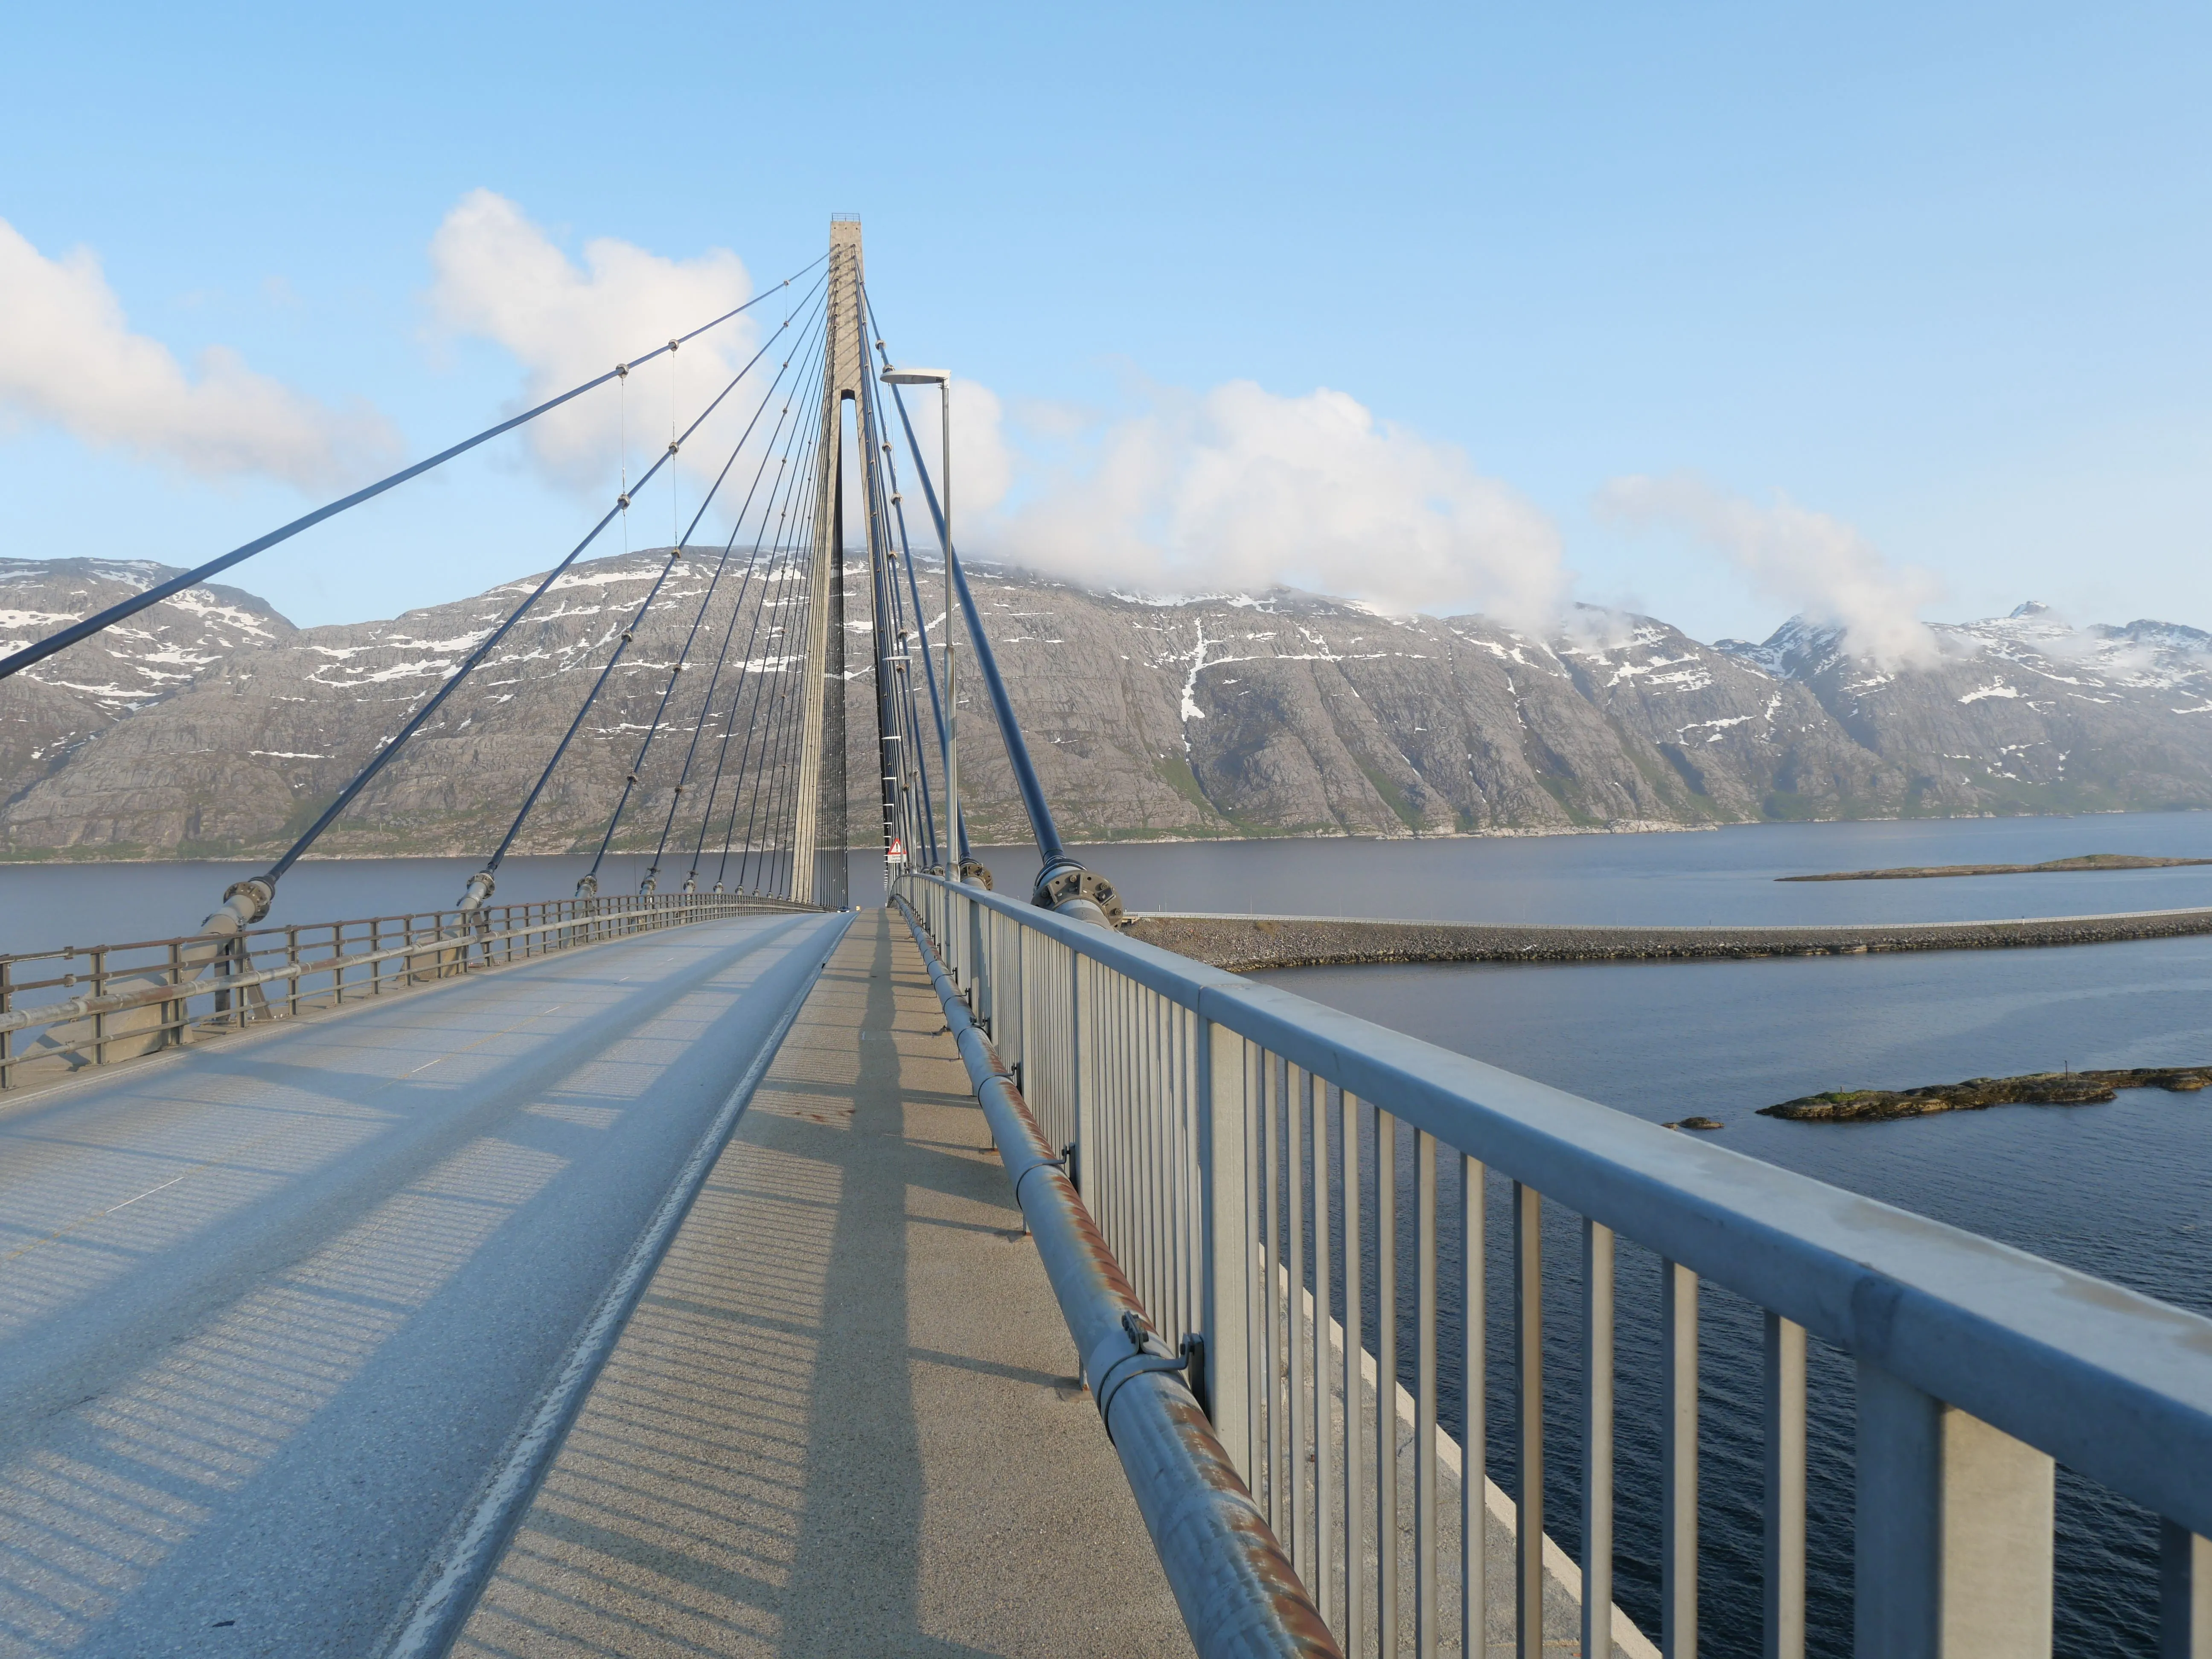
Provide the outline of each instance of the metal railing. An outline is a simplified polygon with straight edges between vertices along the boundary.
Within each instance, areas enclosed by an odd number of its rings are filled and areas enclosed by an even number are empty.
[[[567,899],[254,928],[225,938],[209,933],[0,956],[0,1091],[239,1031],[252,1022],[283,1018],[564,950],[675,926],[745,914],[812,910],[781,899],[749,895],[674,894]]]
[[[1486,1174],[1510,1180],[1509,1382],[1514,1654],[1537,1659],[1547,1571],[1579,1595],[1583,1653],[1650,1650],[1613,1607],[1616,1243],[1640,1243],[1660,1258],[1658,1419],[1624,1425],[1659,1443],[1660,1639],[1671,1659],[1694,1656],[1698,1638],[1698,1297],[1701,1284],[1731,1291],[1762,1310],[1764,1654],[1795,1659],[1806,1650],[1807,1336],[1840,1352],[1856,1373],[1853,1586],[1849,1645],[1863,1659],[2049,1655],[2052,1644],[2054,1461],[2162,1517],[2157,1613],[2161,1655],[2212,1652],[2212,1321],[2001,1245],[1673,1132],[1291,995],[969,886],[908,874],[895,888],[916,910],[1158,1332],[1202,1338],[1210,1418],[1346,1653],[1486,1654],[1486,1456],[1460,1451],[1488,1445]],[[1543,1218],[1547,1201],[1581,1218],[1578,1565],[1544,1538]],[[1440,1370],[1456,1370],[1461,1407],[1442,1421]]]

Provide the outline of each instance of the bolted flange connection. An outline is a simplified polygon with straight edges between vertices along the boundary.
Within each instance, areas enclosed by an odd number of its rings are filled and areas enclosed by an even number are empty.
[[[264,878],[255,878],[235,882],[227,888],[223,895],[223,904],[238,915],[240,926],[252,926],[265,918],[273,904],[273,886]]]
[[[980,886],[986,890],[994,890],[993,874],[988,867],[978,860],[969,858],[963,860],[960,879],[969,884]]]
[[[1080,920],[1097,921],[1109,927],[1118,927],[1123,919],[1125,908],[1116,889],[1103,877],[1068,862],[1050,867],[1041,872],[1030,902],[1038,907],[1061,912]]]

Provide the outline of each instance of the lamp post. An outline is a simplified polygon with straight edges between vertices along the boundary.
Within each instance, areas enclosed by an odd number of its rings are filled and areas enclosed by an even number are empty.
[[[939,485],[945,591],[945,842],[948,876],[956,882],[963,879],[964,850],[960,842],[957,759],[957,700],[954,680],[953,624],[955,594],[951,527],[952,497],[951,463],[949,371],[924,368],[885,368],[880,380],[892,386],[934,384],[939,388],[942,454]]]

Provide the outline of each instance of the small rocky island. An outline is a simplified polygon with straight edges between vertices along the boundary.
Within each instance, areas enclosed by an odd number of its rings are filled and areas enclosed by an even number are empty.
[[[2135,870],[2212,865],[2212,859],[2152,857],[2108,854],[2095,854],[2029,864],[1979,864],[1942,866],[1911,866],[1863,871],[1786,876],[1775,878],[1781,882],[1814,882],[1930,878],[2027,873],[2080,872],[2091,871]]]
[[[2075,1105],[2109,1103],[2121,1089],[2158,1088],[2181,1093],[2212,1085],[2212,1066],[2203,1067],[2119,1069],[2033,1074],[2003,1079],[1978,1078],[1954,1084],[1928,1085],[1904,1091],[1866,1090],[1829,1092],[1802,1097],[1762,1109],[1759,1115],[1797,1121],[1832,1122],[1879,1121],[2008,1104]]]

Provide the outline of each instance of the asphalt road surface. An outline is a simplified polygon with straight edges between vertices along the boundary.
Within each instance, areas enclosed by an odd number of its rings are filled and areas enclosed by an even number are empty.
[[[9,1656],[362,1655],[374,1652],[488,1480],[634,1243],[778,1023],[811,985],[848,919],[801,915],[696,925],[594,948],[161,1059],[0,1105],[0,1659]]]

